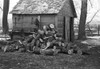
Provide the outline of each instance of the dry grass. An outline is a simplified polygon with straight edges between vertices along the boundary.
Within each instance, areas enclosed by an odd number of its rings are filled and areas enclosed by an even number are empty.
[[[48,56],[38,55],[26,53],[20,53],[16,52],[18,53],[14,52],[16,53],[0,53],[0,66],[1,68],[0,69],[64,69],[65,67],[65,69],[69,68],[69,69],[76,65],[77,64],[81,63],[85,57],[81,56],[73,55],[74,56],[69,55],[61,54],[54,56]]]
[[[9,52],[5,53],[1,51],[0,54],[0,69],[100,69],[100,46],[95,46],[97,47],[94,47],[88,50],[88,53],[89,51],[90,55],[77,55],[73,54],[75,55],[61,54],[61,53],[57,55],[53,56],[48,56],[38,55],[31,53],[27,53],[13,52]],[[78,44],[81,48],[86,50],[86,48],[89,48],[84,44],[78,43],[80,44]],[[6,43],[0,42],[1,46],[4,44]]]
[[[99,64],[99,60],[98,62],[99,58],[98,57],[94,57],[91,55],[86,56],[85,54],[85,56],[81,55],[71,55],[63,54],[59,54],[55,56],[46,56],[27,53],[18,53],[20,52],[6,53],[0,52],[0,69],[100,69],[97,67],[100,67]]]

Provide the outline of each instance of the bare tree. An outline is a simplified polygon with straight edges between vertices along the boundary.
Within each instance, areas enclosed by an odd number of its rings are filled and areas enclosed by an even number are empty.
[[[3,9],[3,14],[2,21],[3,33],[6,34],[7,34],[9,28],[8,27],[8,21],[7,17],[8,17],[9,5],[9,0],[4,0]]]
[[[92,34],[93,34],[91,29],[89,25],[92,21],[96,15],[100,10],[100,9],[98,10],[97,10],[95,14],[93,16],[90,21],[88,21],[86,25],[89,30],[92,36]]]
[[[97,10],[95,14],[93,16],[89,22],[88,21],[86,25],[90,24],[96,15],[100,10],[100,9],[98,10]]]
[[[79,25],[78,38],[78,39],[82,39],[86,38],[85,29],[86,20],[87,14],[87,0],[83,0],[81,1],[82,3],[81,8],[81,12]]]

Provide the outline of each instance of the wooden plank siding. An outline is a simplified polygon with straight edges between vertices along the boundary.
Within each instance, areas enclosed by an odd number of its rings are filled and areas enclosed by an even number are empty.
[[[13,15],[13,30],[17,30],[18,28],[18,30],[25,29],[23,30],[28,31],[35,28],[36,27],[34,23],[35,23],[35,20],[39,18],[38,17],[40,17],[39,20],[40,18],[40,25],[41,29],[44,25],[54,24],[55,26],[55,19],[57,21],[55,17],[57,16],[55,15]],[[57,24],[57,23],[56,22],[56,24]]]
[[[17,31],[21,31],[19,30],[24,29],[24,31],[29,32],[35,31],[34,30],[35,26],[34,23],[37,17],[38,18],[40,16],[40,26],[43,27],[45,25],[54,24],[59,34],[63,36],[64,34],[65,39],[68,40],[69,38],[70,31],[69,33],[70,29],[69,23],[70,21],[70,17],[64,15],[60,13],[59,15],[22,15],[23,16],[19,15],[13,15],[13,30]],[[64,27],[64,23],[65,22],[65,29]],[[65,17],[65,21],[64,21],[64,17]]]
[[[30,31],[31,32],[35,30],[33,29],[37,26],[34,25],[35,20],[37,17],[38,16],[33,16],[19,15],[13,15],[13,30],[16,31],[20,31],[22,29],[27,32],[29,32]]]
[[[63,20],[63,16],[58,16],[58,20],[57,29],[59,34],[63,35],[63,27],[64,21]]]
[[[57,27],[58,33],[64,37],[65,40],[66,38],[66,41],[69,41],[70,37],[70,17],[61,15],[58,15],[58,22]],[[64,18],[65,18],[65,19],[64,20]]]
[[[40,18],[40,24],[42,28],[44,25],[54,24],[55,26],[55,15],[41,15]]]
[[[70,17],[68,13],[72,13],[71,6],[67,4],[66,5],[66,1],[65,3],[60,11],[57,16],[58,18],[58,31],[62,36],[63,34],[64,39],[68,42],[70,39],[70,21],[71,15]],[[70,9],[68,8],[66,7],[70,7]]]
[[[70,40],[70,24],[71,26],[70,22],[70,18],[69,17],[65,17],[65,38],[67,42]]]

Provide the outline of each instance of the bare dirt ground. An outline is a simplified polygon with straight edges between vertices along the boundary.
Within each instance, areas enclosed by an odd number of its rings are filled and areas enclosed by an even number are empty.
[[[53,56],[48,56],[38,55],[31,53],[27,53],[13,52],[9,52],[5,53],[1,51],[0,54],[0,69],[100,69],[100,49],[99,40],[90,39],[82,42],[87,44],[83,45],[85,44],[79,44],[82,49],[87,49],[86,51],[90,54],[86,55],[88,54],[80,55],[76,55],[60,54]],[[96,41],[99,44],[97,45],[96,45]],[[94,44],[95,42],[95,45],[92,44]]]

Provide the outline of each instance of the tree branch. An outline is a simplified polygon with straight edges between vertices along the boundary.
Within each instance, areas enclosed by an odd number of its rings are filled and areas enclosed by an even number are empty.
[[[93,9],[93,6],[91,0],[89,0],[91,6]]]
[[[2,11],[4,10],[0,7],[0,8]]]
[[[100,9],[98,10],[97,11],[93,16],[89,22],[87,22],[87,25],[92,22],[92,21],[96,15],[100,10]]]

